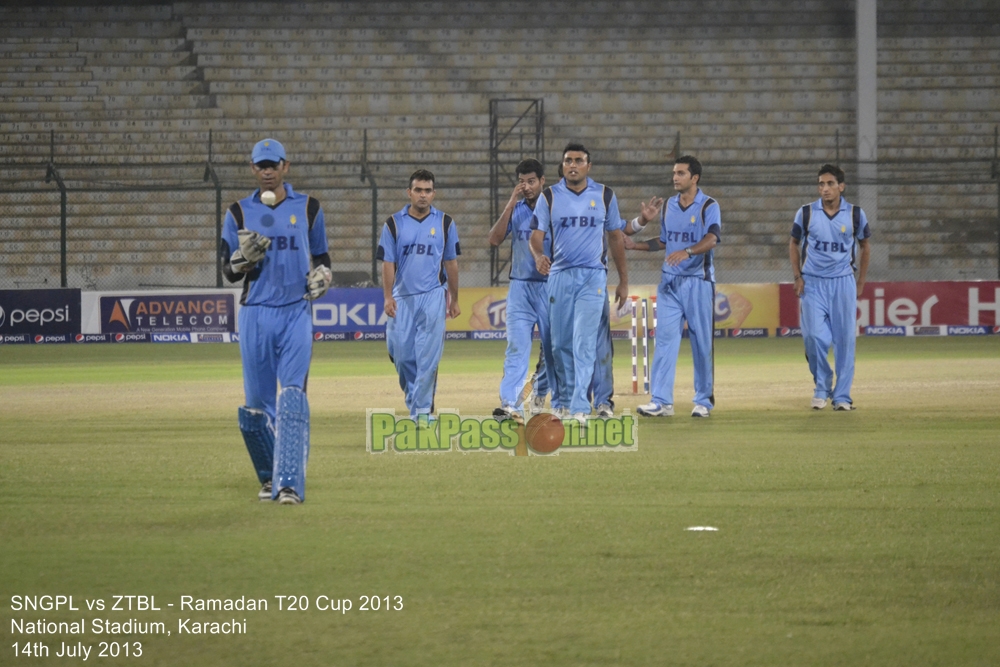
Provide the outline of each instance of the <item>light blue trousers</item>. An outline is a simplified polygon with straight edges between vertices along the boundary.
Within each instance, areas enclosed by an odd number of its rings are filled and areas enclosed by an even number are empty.
[[[833,399],[833,403],[852,403],[851,392],[855,368],[855,355],[857,324],[857,285],[853,275],[834,278],[821,278],[813,276],[804,276],[805,286],[800,302],[800,320],[808,363],[815,383],[814,398]],[[829,363],[828,355],[832,345],[836,372],[836,385],[834,385],[834,372]]]
[[[387,319],[386,339],[389,354],[395,365],[410,415],[427,414],[433,411],[438,367],[443,351],[446,320],[446,287],[442,287],[428,292],[396,299],[397,311],[395,317]]]
[[[277,387],[279,383],[283,387],[297,387],[305,391],[312,350],[312,318],[310,302],[304,300],[285,306],[275,307],[258,305],[242,307],[239,314],[240,344],[246,402],[248,408],[264,411],[272,424],[276,422],[276,409]]]
[[[520,396],[524,388],[532,358],[532,335],[537,324],[541,339],[542,361],[538,366],[533,389],[536,395],[545,396],[550,388],[547,370],[552,367],[552,357],[548,313],[548,282],[510,280],[506,308],[506,327],[507,345],[500,389],[501,406],[521,409]]]
[[[714,406],[714,316],[715,284],[696,276],[679,276],[664,273],[657,291],[657,324],[655,334],[656,343],[650,381],[653,401],[662,405],[672,405],[674,401],[674,386],[677,361],[685,320],[687,323],[692,352],[694,376],[694,402],[711,410]]]
[[[607,306],[607,275],[604,269],[573,268],[557,272],[549,276],[549,316],[556,381],[561,402],[573,413],[591,413],[591,406],[588,394],[594,374],[598,337],[602,312]]]

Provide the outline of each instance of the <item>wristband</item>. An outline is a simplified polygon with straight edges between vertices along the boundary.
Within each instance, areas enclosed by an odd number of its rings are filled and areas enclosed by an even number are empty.
[[[645,225],[639,223],[639,217],[637,216],[631,220],[630,225],[632,232],[638,232],[644,229]]]
[[[690,259],[692,257],[692,253],[690,248],[685,248],[684,250]]]

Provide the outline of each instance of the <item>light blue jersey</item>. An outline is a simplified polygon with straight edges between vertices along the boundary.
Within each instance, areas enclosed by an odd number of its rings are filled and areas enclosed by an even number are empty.
[[[544,190],[536,205],[531,226],[533,230],[541,230],[551,235],[551,275],[570,268],[607,269],[607,256],[604,233],[624,228],[624,222],[621,218],[616,197],[612,189],[588,178],[586,187],[580,194],[570,190],[564,179]]]
[[[433,207],[423,219],[411,217],[409,204],[386,220],[376,258],[396,265],[392,294],[397,303],[397,314],[387,320],[386,336],[388,352],[396,368],[410,416],[433,413],[438,365],[443,352],[446,314],[446,293],[447,275],[443,262],[457,259],[460,252],[457,228],[450,216]]]
[[[231,282],[243,281],[242,305],[238,318],[246,404],[237,411],[240,428],[260,483],[272,482],[269,498],[274,499],[285,489],[293,489],[299,500],[305,500],[305,474],[309,448],[309,407],[305,393],[312,349],[312,313],[309,301],[305,299],[307,277],[314,261],[329,266],[328,248],[323,212],[317,200],[305,194],[297,193],[285,182],[285,198],[273,207],[261,203],[259,190],[232,205],[226,213],[220,246],[224,262],[224,272]],[[242,228],[270,237],[271,243],[263,258],[246,274],[233,272],[229,263],[230,253],[239,248],[239,232]],[[263,488],[257,498],[267,499],[267,489]]]
[[[550,257],[552,261],[549,278],[549,318],[553,355],[553,367],[560,404],[574,414],[588,414],[591,410],[591,400],[588,396],[594,374],[601,326],[602,311],[608,307],[607,286],[607,247],[604,234],[624,228],[614,191],[588,178],[585,189],[580,194],[570,190],[564,180],[544,190],[536,205],[532,228],[552,234]]]
[[[301,304],[313,256],[323,255],[328,252],[324,215],[318,201],[308,195],[294,192],[292,186],[285,183],[286,198],[273,208],[260,202],[260,190],[230,206],[226,214],[222,232],[222,241],[227,245],[221,250],[226,258],[239,247],[238,231],[243,228],[271,238],[271,244],[265,256],[245,278],[241,303],[245,305],[263,305],[277,307],[293,304]]]
[[[377,253],[377,259],[395,264],[396,270],[392,296],[396,299],[403,297],[426,293],[447,283],[447,276],[442,262],[456,259],[461,253],[456,225],[450,216],[432,206],[423,220],[411,217],[408,205],[388,218],[383,228]]]
[[[692,204],[685,208],[680,203],[680,195],[669,198],[661,209],[661,220],[660,241],[665,247],[665,256],[685,249],[697,244],[708,234],[714,234],[721,243],[721,216],[719,207],[716,201],[698,189]],[[695,276],[715,283],[714,249],[700,255],[695,255],[675,266],[663,262],[662,271],[665,279],[669,276]]]
[[[853,275],[857,241],[869,238],[871,234],[864,211],[841,197],[839,211],[832,218],[824,211],[821,199],[802,207],[796,214],[791,235],[802,247],[802,273],[807,276],[833,278]]]
[[[800,300],[800,320],[807,358],[814,381],[814,399],[832,399],[835,404],[853,404],[851,392],[855,368],[857,294],[854,267],[858,241],[868,239],[871,233],[864,211],[841,197],[838,212],[830,217],[823,208],[821,199],[799,208],[790,234],[800,245],[801,271],[803,275],[803,290]],[[831,367],[827,356],[832,346],[836,368]]]
[[[507,346],[505,354],[504,372],[500,387],[501,407],[521,409],[520,397],[523,391],[531,358],[532,334],[537,325],[541,340],[542,356],[536,369],[537,375],[534,387],[535,394],[543,399],[551,387],[553,394],[554,407],[559,407],[554,377],[550,378],[552,363],[551,345],[547,312],[548,304],[547,276],[540,274],[530,250],[530,238],[532,234],[533,207],[524,199],[515,205],[504,236],[512,236],[510,276],[506,313]],[[548,254],[551,248],[550,234],[546,234],[543,245],[544,251]]]
[[[535,260],[530,251],[530,238],[533,232],[532,225],[534,214],[533,207],[528,204],[526,200],[522,200],[515,205],[508,224],[505,236],[512,236],[511,264],[509,277],[513,280],[519,280],[541,282],[547,281],[547,277],[538,272]],[[543,244],[543,252],[547,255],[551,255],[551,233],[546,233]]]

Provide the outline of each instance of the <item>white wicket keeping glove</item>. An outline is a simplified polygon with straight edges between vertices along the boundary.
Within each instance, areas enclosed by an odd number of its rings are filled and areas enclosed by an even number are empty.
[[[239,248],[231,254],[230,263],[232,271],[246,273],[252,270],[258,261],[263,259],[271,243],[269,238],[249,230],[238,230]]]
[[[303,298],[311,301],[322,297],[328,290],[332,282],[332,274],[329,268],[324,265],[317,265],[310,273],[307,278],[307,291]]]

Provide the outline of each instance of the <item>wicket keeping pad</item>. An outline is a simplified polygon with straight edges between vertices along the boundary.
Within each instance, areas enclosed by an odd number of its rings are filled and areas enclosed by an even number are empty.
[[[266,414],[262,411],[250,409],[242,405],[238,410],[238,417],[239,425],[248,452],[260,482],[262,484],[271,479],[274,466],[273,457],[275,442],[275,434]]]
[[[279,395],[277,402],[277,423],[272,484],[272,497],[276,498],[282,488],[291,487],[296,491],[300,499],[305,500],[305,485],[306,469],[309,452],[309,408],[306,394],[297,387],[285,387]]]

